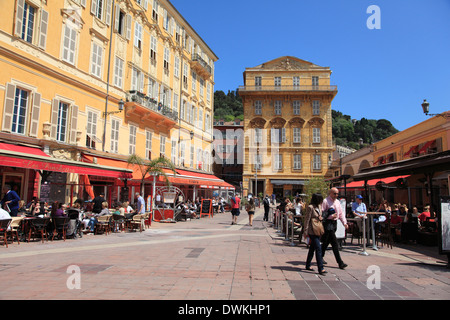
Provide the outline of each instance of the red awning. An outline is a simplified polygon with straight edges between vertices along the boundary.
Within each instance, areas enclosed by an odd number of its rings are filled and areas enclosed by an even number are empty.
[[[69,160],[59,159],[53,158],[43,152],[39,149],[30,147],[18,146],[10,144],[1,143],[0,148],[0,165],[5,166],[16,167],[37,170],[41,170],[68,173],[73,173],[85,175],[94,175],[117,178],[132,178],[131,170],[125,170],[121,168],[109,167]]]
[[[382,181],[386,184],[389,184],[395,182],[397,179],[402,178],[406,178],[410,176],[408,175],[404,175],[400,176],[397,176],[380,179],[376,179],[368,180],[367,182],[367,186],[375,186],[377,182]],[[349,183],[345,186],[348,188],[364,188],[364,181],[355,181],[353,182]],[[344,188],[344,186],[340,186],[340,188]]]
[[[212,174],[202,173],[184,170],[180,169],[176,169],[177,174],[174,177],[171,171],[167,172],[169,181],[174,184],[182,184],[199,186],[201,188],[214,188],[216,189],[221,188],[225,189],[234,190],[235,187]],[[164,177],[159,176],[157,180],[161,182],[165,181]]]
[[[23,146],[5,143],[0,143],[0,149],[16,153],[16,152],[26,154],[36,155],[44,157],[51,157],[45,153],[39,148]]]
[[[424,144],[424,146],[420,149],[418,153],[420,154],[422,153],[426,153],[428,148],[434,143],[435,143],[436,140],[431,140]]]
[[[405,153],[404,156],[409,156],[409,154],[418,148],[418,145],[414,145],[416,146],[412,146],[408,151],[408,152]]]

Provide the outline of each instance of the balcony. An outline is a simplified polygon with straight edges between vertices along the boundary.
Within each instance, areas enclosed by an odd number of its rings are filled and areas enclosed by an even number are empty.
[[[155,122],[156,124],[169,130],[177,125],[178,119],[178,112],[173,110],[152,98],[149,97],[142,93],[135,90],[132,90],[127,93],[125,106],[126,108],[126,116],[136,115],[136,116],[140,117],[143,122],[147,120]]]
[[[312,92],[337,93],[337,85],[292,85],[278,86],[272,85],[274,86],[239,86],[239,93],[254,92]]]
[[[207,62],[202,59],[199,54],[194,54],[192,57],[191,66],[200,76],[208,78],[212,75],[212,70],[211,66],[209,66]]]

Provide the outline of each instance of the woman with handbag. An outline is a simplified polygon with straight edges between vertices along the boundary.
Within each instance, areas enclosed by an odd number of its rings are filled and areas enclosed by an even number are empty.
[[[305,229],[304,230],[304,237],[306,241],[309,237],[309,249],[306,262],[306,269],[313,271],[311,267],[311,262],[315,251],[318,270],[319,274],[323,275],[327,273],[324,269],[321,248],[320,238],[324,232],[324,229],[322,223],[322,217],[321,206],[323,201],[323,197],[320,193],[316,193],[312,195],[310,204],[307,209],[304,222]]]

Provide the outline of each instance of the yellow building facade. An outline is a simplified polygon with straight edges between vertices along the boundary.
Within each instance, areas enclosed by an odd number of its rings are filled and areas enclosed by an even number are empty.
[[[168,0],[15,0],[2,2],[0,21],[0,142],[20,144],[41,148],[53,158],[100,163],[102,158],[124,162],[131,153],[146,159],[154,159],[162,155],[170,159],[177,167],[212,174],[211,157],[214,79],[214,63],[219,59],[203,40]],[[78,183],[78,174],[68,174],[66,183]]]
[[[243,185],[244,193],[272,194],[283,197],[302,193],[305,182],[316,176],[323,177],[327,176],[333,150],[332,131],[331,103],[337,92],[337,87],[330,84],[331,69],[327,67],[322,67],[296,57],[284,56],[245,70],[244,75],[244,86],[239,87],[239,94],[242,98],[244,109],[244,154]]]

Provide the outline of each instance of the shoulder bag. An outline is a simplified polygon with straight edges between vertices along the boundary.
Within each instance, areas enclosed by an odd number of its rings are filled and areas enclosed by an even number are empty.
[[[324,233],[324,228],[321,220],[320,220],[316,217],[311,217],[311,224],[313,231],[314,235],[318,236],[322,236]]]

